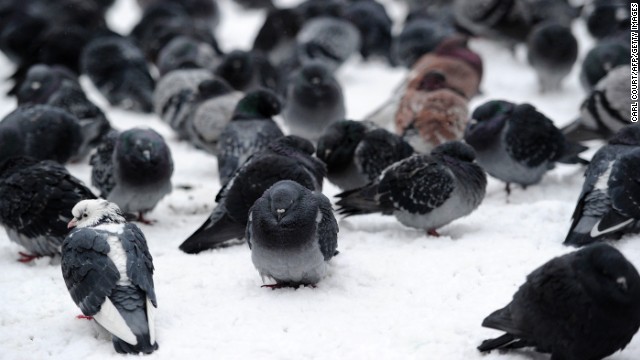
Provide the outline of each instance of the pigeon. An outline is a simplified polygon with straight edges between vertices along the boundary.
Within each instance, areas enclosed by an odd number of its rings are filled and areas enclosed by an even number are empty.
[[[161,77],[173,70],[180,69],[188,69],[192,68],[199,69],[209,69],[213,71],[219,64],[221,59],[210,44],[203,42],[187,36],[177,36],[167,43],[158,54],[157,67]]]
[[[135,224],[127,223],[121,211],[116,204],[101,199],[80,201],[72,209],[73,218],[68,223],[68,228],[73,228],[63,242],[61,267],[64,280],[71,297],[84,315],[79,317],[92,319],[112,335],[112,341],[116,352],[126,354],[151,353],[159,348],[156,340],[155,315],[157,303],[153,279],[153,260],[148,248],[146,239],[143,233]]]
[[[66,224],[71,218],[71,210],[75,204],[81,200],[90,199],[95,199],[95,195],[79,180],[71,175],[63,166],[50,160],[41,161],[30,157],[16,156],[0,162],[0,223],[5,229],[10,240],[17,243],[26,249],[26,253],[20,253],[21,257],[19,261],[28,262],[38,257],[45,256],[54,256],[60,253],[62,243],[68,232]]]
[[[193,107],[192,114],[185,126],[189,142],[197,148],[201,149],[213,155],[218,155],[219,142],[220,137],[226,125],[230,122],[234,111],[238,103],[244,96],[242,93],[234,90],[223,79],[215,79],[202,81],[198,86],[198,92]]]
[[[589,93],[593,90],[597,83],[609,73],[613,69],[620,65],[630,64],[630,49],[627,44],[617,41],[602,41],[594,46],[586,55],[582,63],[580,74],[580,78],[581,84],[585,90]]]
[[[361,45],[361,39],[359,31],[353,24],[346,20],[332,17],[322,16],[311,19],[305,22],[296,39],[297,45],[296,53],[298,58],[303,65],[313,62],[319,62],[326,66],[331,72],[335,72],[349,57],[359,51]]]
[[[276,70],[266,57],[260,53],[255,51],[250,51],[234,50],[224,56],[221,62],[215,71],[216,75],[223,79],[236,90],[246,92],[260,88],[266,88],[275,91],[279,90],[279,77]]]
[[[580,360],[597,360],[602,359],[624,348],[630,341],[640,326],[640,276],[632,264],[617,249],[605,244],[595,244],[580,250],[552,259],[528,275],[526,281],[517,291],[507,306],[492,313],[482,322],[482,326],[507,332],[496,339],[486,340],[477,348],[482,352],[517,349],[532,346],[536,351],[551,354],[551,359]]]
[[[640,175],[636,169],[640,169],[640,125],[634,124],[622,128],[606,145],[599,149],[593,157],[586,171],[584,184],[572,217],[572,222],[564,243],[568,245],[581,246],[605,239],[618,239],[626,233],[640,231],[640,209],[637,205],[640,201],[638,183],[640,183]]]
[[[287,89],[287,100],[282,114],[285,124],[292,134],[307,138],[312,141],[316,141],[327,126],[339,120],[344,119],[346,112],[343,91],[339,83],[330,71],[322,63],[312,63],[303,66],[293,75]]]
[[[394,63],[410,68],[424,55],[435,50],[440,43],[446,38],[454,34],[453,28],[433,19],[421,18],[407,21],[399,35],[393,40],[392,51]]]
[[[359,30],[361,41],[359,50],[363,60],[367,60],[372,57],[380,57],[392,63],[391,55],[392,33],[392,21],[383,5],[373,0],[358,0],[346,6],[344,17],[354,25]]]
[[[126,38],[118,36],[103,36],[90,41],[83,51],[81,57],[81,64],[82,70],[91,80],[103,96],[108,100],[111,105],[138,112],[147,113],[153,111],[153,93],[155,82],[151,76],[143,53],[135,44]]]
[[[265,285],[271,287],[309,285],[313,286],[325,277],[327,269],[327,263],[337,252],[337,235],[339,230],[329,199],[321,193],[313,191],[291,180],[282,180],[273,185],[254,203],[249,212],[246,234],[247,242],[251,250],[252,262],[264,281],[269,278],[275,279],[276,285]]]
[[[559,90],[564,79],[570,72],[577,59],[578,53],[578,43],[570,28],[556,23],[542,23],[533,28],[529,35],[527,43],[528,54],[528,62],[534,69],[538,76],[540,90],[542,93]]]
[[[59,108],[48,105],[29,105],[19,107],[4,118],[0,123],[0,162],[12,156],[24,155],[33,157],[40,160],[53,160],[61,163],[65,163],[78,154],[82,141],[81,127],[77,118],[69,113]]]
[[[376,180],[363,187],[338,194],[340,200],[336,203],[339,207],[338,212],[347,216],[375,213],[386,215],[394,215],[399,222],[406,226],[426,230],[428,235],[439,236],[437,229],[457,219],[469,214],[479,206],[485,196],[487,181],[485,171],[474,162],[475,154],[471,147],[459,141],[451,141],[438,146],[429,155],[417,154],[395,163],[386,168]]]
[[[63,109],[73,115],[78,119],[82,135],[82,142],[76,156],[72,157],[72,161],[81,159],[87,156],[92,149],[98,145],[102,138],[111,128],[110,124],[102,110],[90,101],[86,96],[76,76],[69,70],[61,66],[50,66],[42,64],[31,66],[24,81],[19,88],[16,95],[19,106],[39,104],[46,104]]]
[[[630,29],[631,16],[630,9],[630,2],[627,0],[594,0],[585,5],[584,17],[586,18],[586,23],[588,32],[597,39],[602,39],[620,32]]]
[[[517,105],[503,100],[494,100],[483,104],[474,110],[472,116],[473,120],[469,124],[464,137],[465,141],[476,150],[478,164],[484,168],[490,175],[506,183],[506,191],[510,194],[510,183],[515,183],[525,187],[539,183],[545,173],[554,167],[556,162],[571,164],[587,163],[577,155],[588,148],[568,141],[554,125],[552,121],[530,104],[523,104]]]
[[[270,9],[275,7],[272,1],[273,0],[234,0],[234,2],[240,5],[245,8],[250,9]]]
[[[269,11],[262,26],[255,37],[252,49],[265,55],[272,64],[278,65],[284,61],[295,56],[295,39],[303,24],[303,19],[300,13],[294,9],[285,9],[274,9]]]
[[[612,70],[602,79],[598,83],[595,88],[584,101],[581,106],[580,117],[561,130],[567,138],[573,141],[584,141],[594,139],[608,139],[619,130],[631,122],[631,110],[632,104],[631,95],[631,83],[628,78],[631,70],[630,65],[621,65]]]
[[[216,0],[137,0],[138,3],[144,10],[155,4],[162,3],[169,3],[179,5],[193,22],[195,23],[197,27],[210,29],[210,31],[214,31],[219,23],[220,19],[220,11]]]
[[[126,213],[138,213],[138,222],[151,223],[144,218],[144,213],[151,211],[163,197],[172,191],[171,178],[173,171],[173,162],[170,150],[161,135],[151,129],[133,128],[120,133],[114,130],[106,136],[104,141],[90,158],[92,185],[99,189],[102,197],[116,204]]]
[[[211,71],[203,69],[180,69],[171,72],[162,77],[158,82],[153,95],[153,103],[154,111],[164,122],[168,123],[181,139],[188,139],[189,137],[186,128],[190,118],[193,114],[194,104],[198,97],[198,87],[201,82],[208,80],[212,80],[214,76]]]
[[[317,152],[317,157],[327,165],[327,179],[344,191],[362,187],[378,178],[384,169],[396,162],[411,156],[414,152],[412,147],[400,137],[367,121],[340,120],[328,127],[318,141]]]
[[[225,247],[242,243],[237,240],[244,238],[249,215],[249,210],[256,200],[261,197],[266,190],[280,180],[292,180],[313,191],[321,192],[323,179],[326,174],[326,167],[321,161],[311,156],[316,150],[308,140],[292,135],[280,138],[270,143],[267,148],[251,156],[233,175],[217,194],[216,199],[217,204],[212,213],[198,229],[181,244],[179,248],[186,253],[194,254],[205,250]]]
[[[301,3],[295,8],[302,16],[305,21],[306,21],[320,17],[324,17],[343,18],[345,10],[345,2],[341,0],[324,0],[320,1],[316,0],[306,0]]]
[[[217,154],[219,175],[221,184],[225,184],[239,167],[254,153],[266,148],[270,142],[284,135],[271,117],[280,113],[281,103],[277,95],[267,89],[259,89],[247,93],[237,104],[230,122],[224,128],[218,138],[218,149]]]

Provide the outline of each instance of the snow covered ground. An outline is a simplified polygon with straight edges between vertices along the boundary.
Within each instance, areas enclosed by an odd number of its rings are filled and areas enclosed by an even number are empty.
[[[174,190],[148,217],[158,221],[153,226],[140,225],[147,237],[156,268],[155,279],[158,300],[157,337],[161,348],[148,359],[427,359],[446,360],[479,359],[548,359],[527,353],[481,355],[475,348],[484,339],[501,333],[480,327],[481,320],[494,310],[507,304],[528,273],[553,257],[575,250],[562,245],[582,182],[583,167],[561,166],[549,173],[540,184],[525,190],[516,188],[507,202],[503,184],[491,178],[484,202],[476,212],[441,229],[441,238],[426,237],[423,232],[401,226],[394,218],[371,215],[340,220],[339,247],[340,255],[331,260],[328,277],[315,288],[269,290],[260,287],[262,281],[252,265],[247,245],[188,256],[177,247],[210,214],[218,187],[216,159],[177,140],[171,129],[154,115],[142,116],[109,107],[94,89],[89,89],[91,98],[108,111],[109,118],[119,130],[139,126],[151,126],[168,139],[175,161]],[[58,263],[42,258],[27,266],[16,261],[19,248],[1,232],[0,237],[0,359],[120,359],[108,338],[100,337],[91,322],[74,318],[80,313],[67,292]],[[502,98],[518,102],[530,102],[562,126],[575,116],[584,94],[579,85],[575,68],[560,94],[538,95],[534,72],[525,64],[523,51],[514,58],[507,50],[485,41],[474,41],[471,46],[482,54],[485,61],[484,95],[473,100],[472,108],[488,99]],[[362,63],[357,57],[340,69],[338,75],[345,89],[349,118],[360,119],[385,100],[405,72],[376,63]],[[224,15],[218,35],[223,50],[249,46],[264,15],[259,12],[244,13],[228,0],[219,0]],[[140,14],[133,0],[119,0],[108,18],[118,31],[127,31]],[[640,235],[625,237],[615,245],[640,268]],[[610,359],[640,359],[640,335],[627,348]],[[88,184],[91,170],[86,163],[70,165],[70,171]],[[592,43],[580,22],[575,27],[583,56]],[[16,108],[14,100],[0,97],[0,118]],[[14,67],[4,57],[0,58],[0,79],[10,74]],[[403,15],[401,4],[391,0],[386,3],[394,17]],[[327,181],[324,194],[332,197],[338,190]],[[5,93],[10,84],[0,83],[0,93]],[[183,190],[181,185],[191,185],[193,190]]]

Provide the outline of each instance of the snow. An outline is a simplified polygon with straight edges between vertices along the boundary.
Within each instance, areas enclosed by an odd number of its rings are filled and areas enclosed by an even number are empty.
[[[156,315],[157,337],[160,347],[149,359],[204,358],[235,359],[495,359],[512,360],[549,358],[524,352],[482,355],[474,348],[483,340],[501,333],[479,326],[486,315],[507,304],[528,273],[551,258],[575,250],[561,245],[582,184],[583,167],[562,165],[545,176],[541,184],[525,189],[515,188],[508,200],[502,183],[490,178],[485,200],[476,212],[440,229],[441,238],[426,237],[423,232],[403,226],[392,217],[372,215],[340,219],[339,255],[330,261],[327,277],[314,288],[269,290],[261,287],[260,276],[252,265],[247,245],[190,255],[178,251],[178,245],[199,226],[210,213],[219,187],[215,158],[178,141],[171,129],[154,115],[138,115],[111,107],[84,78],[91,99],[107,110],[109,118],[118,129],[150,125],[169,141],[175,162],[174,190],[148,217],[158,221],[153,226],[139,224],[146,235],[156,269],[154,276],[159,307]],[[59,260],[39,259],[27,266],[16,261],[19,247],[0,233],[0,359],[121,359],[106,336],[100,335],[91,322],[74,318],[80,311],[71,300],[61,275]],[[559,94],[539,95],[534,72],[526,63],[523,50],[514,56],[505,49],[486,41],[476,40],[471,44],[485,59],[485,76],[482,86],[483,95],[472,100],[471,109],[488,99],[501,98],[518,102],[530,102],[561,126],[575,117],[584,94],[579,84],[577,66]],[[349,118],[361,119],[386,99],[405,73],[399,69],[390,69],[380,63],[364,63],[354,57],[337,74],[344,87]],[[229,0],[219,0],[224,15],[218,33],[223,50],[249,46],[265,14],[257,11],[246,13]],[[140,13],[132,0],[119,0],[107,18],[117,31],[125,32],[134,24]],[[627,236],[615,244],[636,266],[640,266],[640,235]],[[640,337],[636,336],[624,351],[610,358],[620,360],[640,359]],[[85,163],[69,165],[70,172],[90,184],[90,167]],[[583,56],[592,43],[581,22],[575,25]],[[0,118],[15,109],[13,98],[1,97]],[[387,0],[390,11],[397,19],[405,12],[400,2]],[[4,56],[0,60],[0,77],[5,78],[14,68]],[[325,194],[331,197],[339,191],[326,181]],[[11,84],[0,82],[0,93],[5,93]]]

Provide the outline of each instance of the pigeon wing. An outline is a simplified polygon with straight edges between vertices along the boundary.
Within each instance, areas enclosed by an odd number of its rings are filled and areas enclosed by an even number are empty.
[[[91,177],[92,185],[99,189],[101,197],[106,198],[115,186],[113,155],[116,141],[119,135],[118,131],[112,130],[104,137],[102,143],[97,147],[96,152],[90,157],[90,163],[92,166],[92,170]]]
[[[337,235],[339,230],[337,222],[334,215],[330,201],[327,197],[320,193],[315,193],[319,203],[319,211],[318,215],[317,234],[320,248],[325,260],[328,260],[336,254],[337,248]]]
[[[154,269],[152,256],[149,251],[145,237],[141,230],[134,224],[128,223],[124,225],[124,231],[119,237],[124,249],[127,254],[127,275],[133,284],[145,291],[152,304],[157,307],[153,278],[153,273]]]

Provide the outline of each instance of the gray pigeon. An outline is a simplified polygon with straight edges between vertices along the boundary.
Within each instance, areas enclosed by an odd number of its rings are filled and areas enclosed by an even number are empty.
[[[13,156],[25,155],[41,160],[54,160],[60,163],[65,163],[78,154],[82,141],[81,128],[77,118],[71,114],[59,108],[48,105],[28,105],[19,107],[4,118],[0,123],[0,162]]]
[[[626,233],[640,231],[640,209],[637,205],[640,201],[640,171],[640,125],[634,124],[623,128],[603,147],[594,155],[585,173],[585,181],[574,212],[572,216],[572,223],[564,243],[568,245],[581,246],[603,239],[617,239]]]
[[[610,71],[620,65],[630,64],[630,51],[629,44],[619,41],[602,41],[594,46],[586,55],[581,65],[580,78],[581,84],[586,91],[590,93],[601,79],[605,77]]]
[[[152,210],[163,197],[172,191],[171,178],[173,171],[173,162],[170,150],[161,135],[150,129],[134,128],[120,133],[114,131],[110,133],[89,160],[92,167],[92,184],[99,189],[103,198],[115,203],[126,213],[138,213],[138,220],[145,223],[150,223],[143,217],[144,213]]]
[[[201,149],[213,155],[217,155],[220,137],[224,129],[231,119],[234,111],[238,103],[243,97],[243,93],[236,91],[221,79],[203,80],[198,86],[198,90],[195,101],[191,104],[194,108],[185,126],[189,142],[197,148]]]
[[[224,247],[240,243],[236,239],[241,239],[245,234],[249,210],[256,200],[262,196],[265,191],[275,183],[281,180],[293,180],[313,191],[321,191],[326,169],[322,161],[312,157],[315,150],[312,144],[307,140],[290,134],[273,141],[264,149],[251,156],[233,175],[216,196],[217,205],[211,214],[200,227],[180,245],[180,249],[187,253],[198,253],[204,250]]]
[[[187,123],[192,115],[193,109],[192,103],[196,101],[199,84],[204,81],[213,79],[214,77],[211,71],[204,69],[179,69],[170,72],[161,78],[156,87],[153,98],[154,112],[175,131],[181,139],[188,139],[188,134],[186,130]]]
[[[482,322],[482,326],[506,332],[500,337],[484,341],[478,348],[482,353],[494,350],[513,350],[527,347],[543,353],[550,353],[553,360],[600,360],[622,349],[629,343],[640,326],[640,277],[634,266],[616,249],[606,244],[595,244],[580,250],[552,259],[527,276],[527,280],[514,295],[512,300],[507,306],[492,313]]]
[[[602,79],[598,83],[595,88],[581,105],[581,116],[562,130],[567,138],[573,141],[582,141],[594,139],[608,139],[619,130],[630,123],[632,102],[631,98],[630,65],[621,65],[612,70]]]
[[[579,153],[587,149],[583,146],[569,142],[547,117],[528,104],[517,105],[506,101],[494,100],[483,104],[474,110],[471,121],[468,126],[465,135],[465,141],[476,150],[478,163],[492,176],[505,182],[507,193],[510,193],[510,183],[515,183],[524,187],[539,183],[545,173],[554,167],[556,162],[572,164],[588,162],[578,157]]]
[[[384,169],[390,165],[414,154],[413,148],[399,136],[384,129],[376,127],[373,123],[366,121],[341,120],[328,127],[318,141],[317,155],[327,166],[327,179],[344,191],[362,187],[378,178]]]
[[[16,94],[19,106],[39,104],[45,104],[60,108],[70,113],[78,119],[82,135],[82,142],[77,154],[71,160],[79,160],[85,157],[101,140],[111,128],[110,124],[102,110],[90,101],[86,96],[75,74],[61,66],[49,66],[42,63],[31,67]]]
[[[251,252],[252,261],[264,281],[269,278],[275,279],[276,285],[265,285],[271,287],[309,285],[315,285],[326,275],[326,263],[336,254],[338,226],[329,199],[321,193],[312,191],[294,181],[282,180],[270,187],[254,204],[250,210],[246,236]]]
[[[157,62],[157,66],[161,76],[163,76],[173,70],[193,68],[194,69],[208,69],[212,71],[219,65],[220,58],[211,45],[205,42],[186,36],[177,36],[170,41],[163,47],[158,56]]]
[[[529,35],[527,42],[528,56],[528,62],[534,69],[538,76],[540,90],[542,93],[552,91],[556,91],[560,90],[562,82],[570,72],[578,57],[578,43],[570,28],[556,23],[542,23],[535,26]]]
[[[361,42],[359,30],[347,20],[331,17],[322,16],[306,21],[296,38],[297,45],[296,53],[300,62],[304,65],[310,62],[319,62],[326,66],[329,71],[333,72],[345,62],[350,57],[359,51]]]
[[[302,67],[293,75],[287,89],[287,98],[283,113],[283,119],[291,134],[300,136],[315,142],[329,125],[344,118],[346,112],[342,88],[331,72],[322,63],[310,63]]]
[[[98,37],[89,42],[83,50],[80,61],[82,72],[88,76],[103,96],[108,100],[111,105],[138,112],[148,113],[153,110],[153,94],[155,82],[150,74],[144,54],[130,39],[115,35]]]
[[[405,226],[426,230],[428,235],[439,236],[436,229],[469,214],[479,206],[485,196],[487,181],[485,172],[480,166],[474,163],[475,153],[471,147],[458,141],[452,141],[440,145],[433,149],[430,155],[414,155],[389,166],[382,173],[378,179],[364,187],[344,192],[337,195],[340,199],[337,203],[340,213],[347,216],[374,213],[381,213],[385,215],[393,215]]]
[[[142,353],[149,354],[158,349],[155,326],[155,314],[157,303],[153,279],[154,267],[144,234],[136,225],[127,223],[117,205],[102,199],[95,200],[83,200],[72,208],[73,219],[69,222],[68,227],[73,229],[65,239],[62,248],[62,274],[72,299],[79,307],[86,318],[92,319],[113,335],[112,340],[116,352],[135,354]]]
[[[271,91],[264,89],[248,92],[237,104],[232,119],[225,127],[219,137],[218,144],[218,163],[219,175],[221,184],[225,184],[239,167],[254,153],[266,148],[270,142],[284,135],[272,117],[280,112],[281,106],[279,98]]]
[[[10,240],[19,244],[26,249],[27,253],[20,253],[21,257],[18,261],[27,262],[41,256],[53,256],[59,254],[61,245],[68,232],[66,224],[71,218],[71,210],[76,203],[85,199],[94,199],[95,195],[79,180],[68,173],[66,169],[61,165],[52,161],[41,161],[28,157],[14,157],[0,163],[0,223],[5,229]]]

